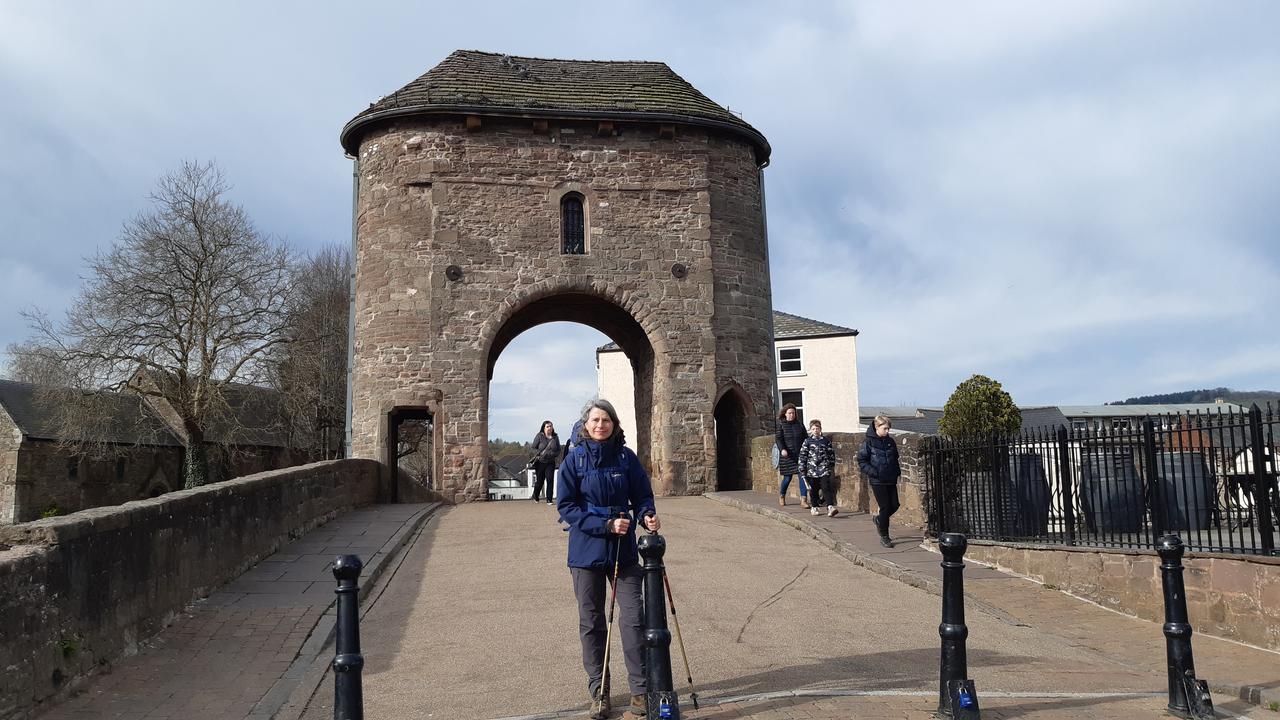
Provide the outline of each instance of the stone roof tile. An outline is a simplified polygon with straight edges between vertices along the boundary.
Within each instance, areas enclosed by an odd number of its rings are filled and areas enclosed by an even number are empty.
[[[622,118],[658,122],[680,122],[715,126],[744,135],[758,148],[758,162],[766,161],[771,149],[761,133],[726,108],[709,99],[662,62],[638,61],[598,61],[531,58],[468,50],[456,50],[435,67],[390,95],[384,96],[347,123],[340,137],[345,150],[354,155],[358,151],[360,128],[381,118],[433,113],[481,113],[513,116]]]
[[[848,335],[859,335],[857,330],[774,310],[774,339],[785,339]]]

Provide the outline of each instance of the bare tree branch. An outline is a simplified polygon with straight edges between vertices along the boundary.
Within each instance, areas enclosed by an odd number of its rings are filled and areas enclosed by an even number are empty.
[[[186,486],[202,485],[209,478],[202,446],[210,430],[236,421],[226,394],[233,385],[265,378],[268,355],[292,339],[288,331],[291,252],[286,245],[260,235],[242,208],[226,200],[228,185],[215,165],[189,162],[159,180],[151,197],[153,208],[125,222],[118,241],[89,260],[89,276],[58,327],[37,313],[26,314],[39,346],[57,349],[67,372],[67,387],[94,390],[129,388],[146,396],[165,401],[176,414],[180,433],[187,444]],[[88,438],[90,432],[70,434]]]

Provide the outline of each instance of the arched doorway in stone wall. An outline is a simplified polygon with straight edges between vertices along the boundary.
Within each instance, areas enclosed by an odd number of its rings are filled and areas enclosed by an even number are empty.
[[[750,403],[745,394],[737,385],[731,385],[722,391],[714,409],[716,444],[716,490],[751,490],[748,425]]]
[[[501,354],[517,336],[534,327],[552,322],[573,322],[593,328],[620,346],[629,358],[636,378],[635,389],[636,427],[625,427],[627,445],[635,451],[647,469],[652,472],[653,393],[655,353],[644,329],[627,311],[601,296],[575,291],[567,291],[542,297],[516,309],[497,330],[489,347],[486,360],[487,371],[483,389],[484,409],[483,427],[488,427],[489,387],[494,377],[494,368]],[[571,426],[557,427],[562,440],[567,439]],[[561,418],[562,423],[573,418]],[[487,437],[484,447],[488,452]]]

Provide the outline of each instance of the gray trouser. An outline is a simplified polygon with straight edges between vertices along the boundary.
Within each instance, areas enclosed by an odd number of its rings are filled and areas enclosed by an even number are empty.
[[[583,666],[588,676],[588,691],[594,698],[601,683],[606,640],[607,626],[608,581],[613,569],[570,568],[579,614],[579,626],[582,649]],[[639,564],[619,570],[615,619],[617,626],[615,635],[620,635],[631,694],[638,695],[647,692],[644,664],[644,628],[642,590],[643,570]],[[617,687],[617,682],[612,682],[612,689]]]

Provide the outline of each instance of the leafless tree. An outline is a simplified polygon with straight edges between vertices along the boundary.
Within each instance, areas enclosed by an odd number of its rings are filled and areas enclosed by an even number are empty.
[[[161,178],[150,198],[154,208],[126,222],[116,243],[90,259],[87,279],[60,324],[37,312],[26,313],[38,345],[53,348],[70,373],[72,387],[88,390],[119,390],[127,387],[161,403],[186,445],[184,474],[186,487],[203,485],[209,476],[205,445],[206,433],[215,423],[235,420],[227,399],[229,388],[238,383],[258,383],[265,379],[266,358],[275,347],[290,342],[287,306],[290,254],[286,245],[259,234],[243,209],[226,198],[229,188],[221,172],[212,163],[184,162],[179,169]]]
[[[349,250],[332,246],[312,254],[294,270],[287,316],[294,343],[278,347],[273,354],[272,385],[281,392],[292,436],[298,444],[317,451],[326,459],[340,458],[343,453],[343,432],[345,427],[348,338],[348,313],[351,260]]]
[[[397,434],[397,465],[400,470],[408,473],[410,477],[424,488],[429,490],[433,488],[433,447],[434,425],[430,420],[407,419],[400,422]]]
[[[71,382],[70,373],[61,358],[57,348],[41,345],[33,340],[28,340],[21,343],[12,343],[7,346],[8,366],[6,373],[7,379],[20,382],[44,386],[67,387]]]

